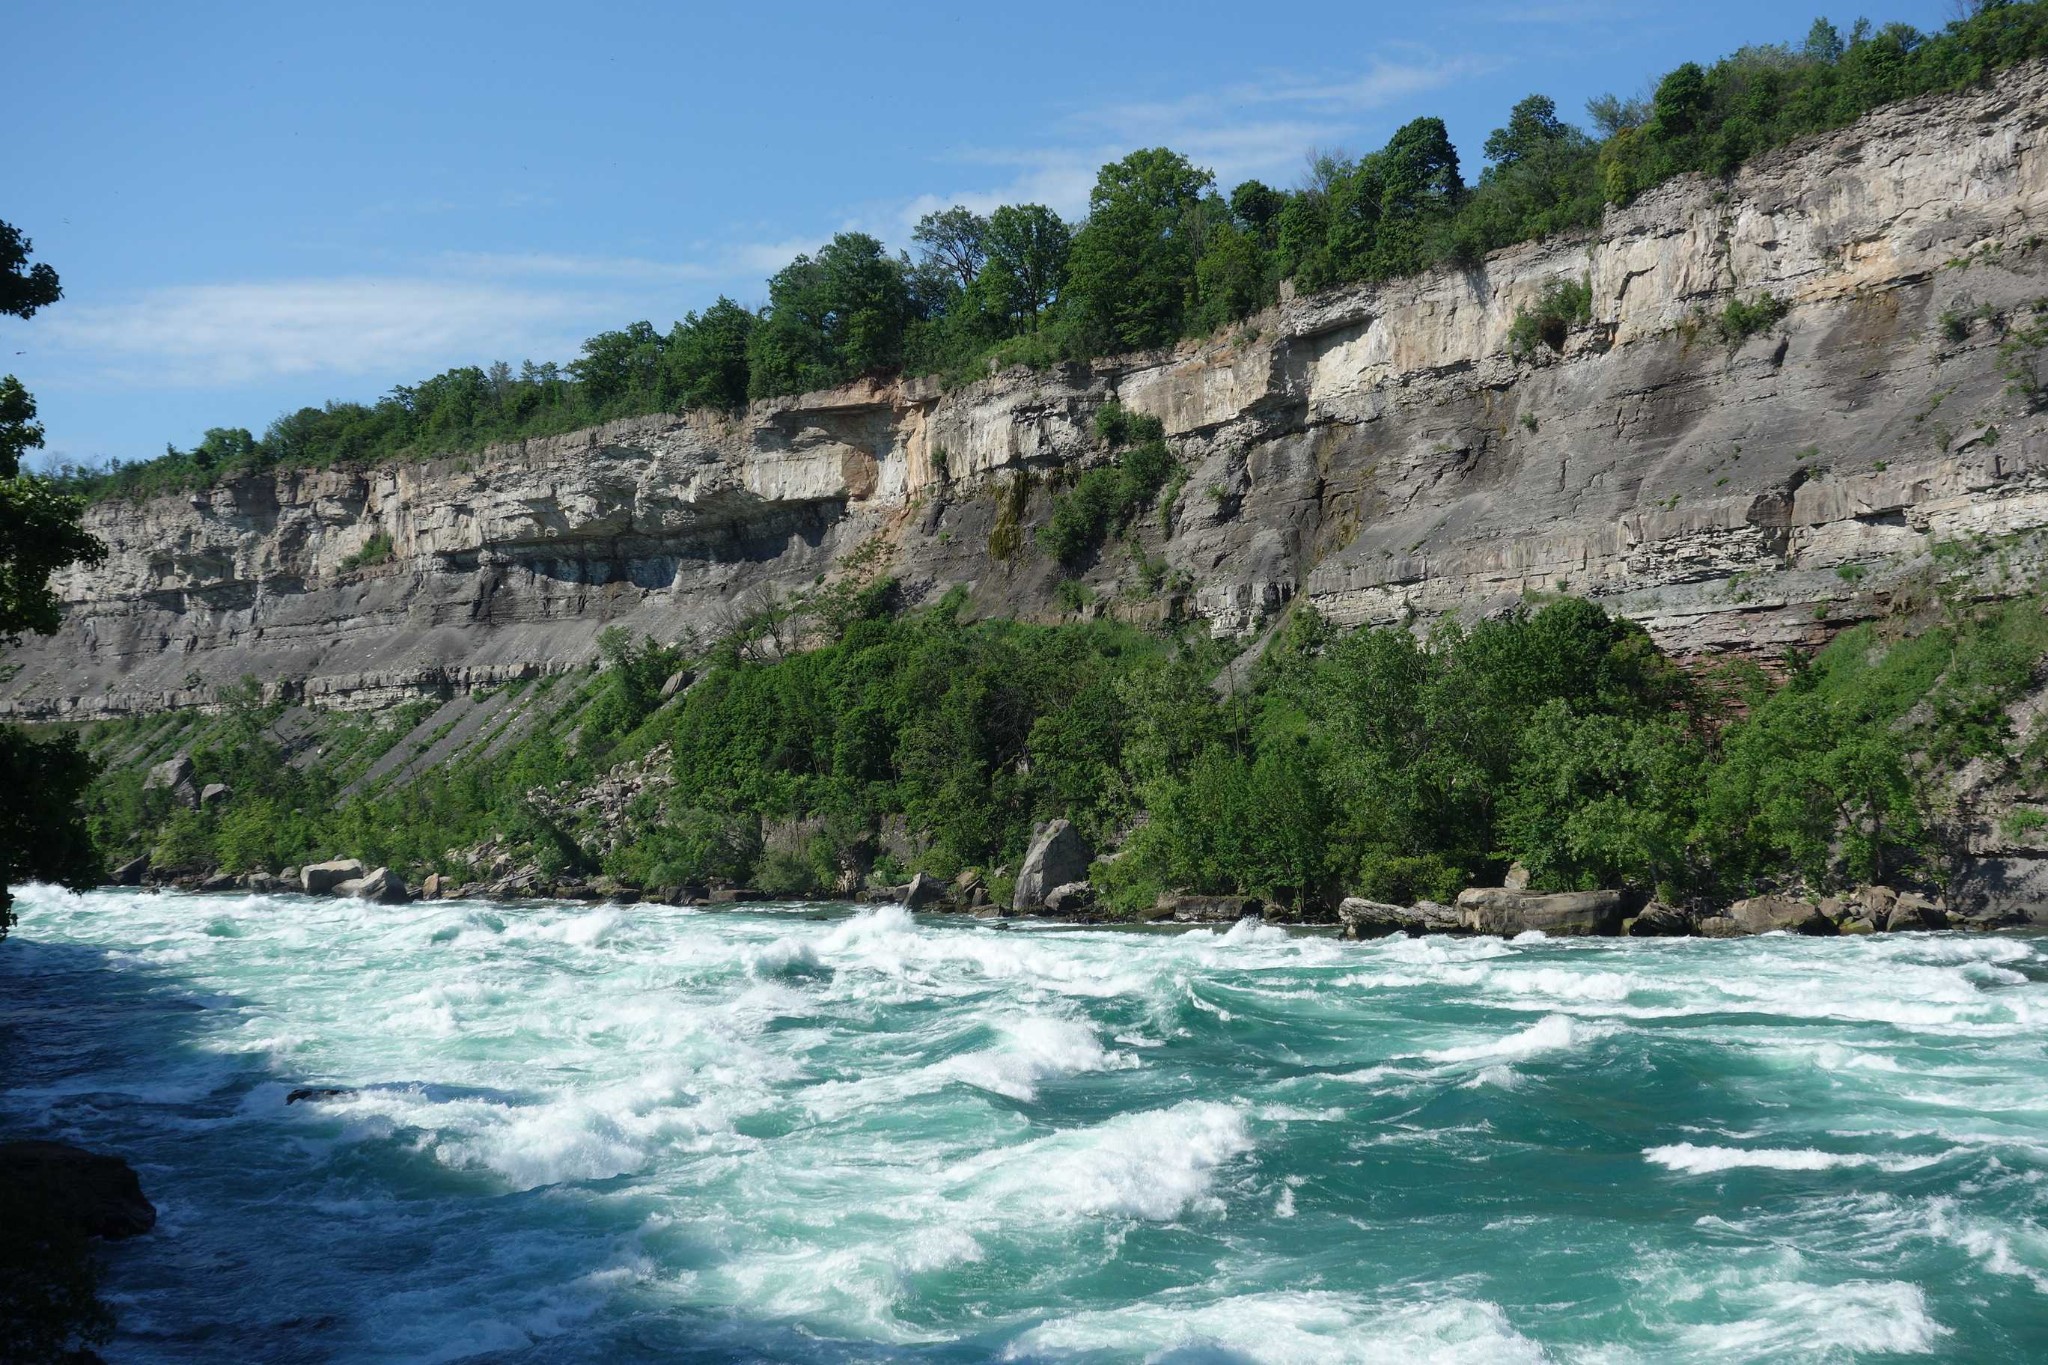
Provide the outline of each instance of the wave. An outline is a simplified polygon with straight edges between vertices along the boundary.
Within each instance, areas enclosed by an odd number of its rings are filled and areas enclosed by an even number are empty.
[[[1076,1217],[1116,1217],[1167,1223],[1191,1212],[1221,1213],[1222,1203],[1212,1193],[1217,1178],[1230,1163],[1255,1149],[1242,1109],[1214,1101],[1186,1101],[1167,1109],[1124,1114],[1092,1127],[1060,1133],[969,1164],[961,1195],[969,1202],[1027,1206],[1043,1216],[1064,1220]]]
[[[1271,1365],[1347,1365],[1395,1361],[1447,1365],[1537,1365],[1550,1359],[1544,1349],[1512,1328],[1503,1310],[1492,1302],[1459,1298],[1392,1305],[1338,1292],[1307,1290],[1241,1294],[1207,1302],[1147,1302],[1114,1309],[1074,1313],[1030,1328],[1009,1343],[1002,1358],[1019,1361],[1074,1354],[1089,1358],[1256,1361]]]
[[[1514,1061],[1554,1052],[1570,1050],[1614,1033],[1613,1027],[1587,1024],[1562,1014],[1551,1014],[1523,1030],[1489,1042],[1424,1052],[1423,1057],[1433,1062]]]
[[[1734,1148],[1686,1143],[1646,1148],[1643,1153],[1647,1161],[1687,1175],[1712,1174],[1735,1169],[1763,1169],[1785,1171],[1815,1171],[1852,1167],[1873,1167],[1897,1173],[1935,1165],[1943,1156],[1911,1157],[1827,1152],[1811,1148]]]

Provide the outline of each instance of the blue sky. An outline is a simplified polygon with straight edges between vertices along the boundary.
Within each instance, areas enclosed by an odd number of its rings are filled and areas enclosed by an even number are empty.
[[[29,322],[0,318],[0,363],[36,392],[50,438],[45,460],[147,457],[218,424],[260,430],[282,410],[335,397],[366,399],[454,364],[573,357],[582,336],[644,317],[661,326],[723,293],[758,305],[768,273],[838,230],[858,227],[900,247],[919,213],[934,206],[1038,200],[1077,217],[1098,165],[1135,147],[1168,144],[1216,171],[1225,188],[1250,175],[1292,186],[1311,147],[1369,151],[1409,117],[1443,115],[1474,177],[1482,141],[1520,95],[1541,90],[1574,116],[1592,94],[1637,92],[1670,66],[1758,41],[1797,41],[1821,11],[1845,29],[1856,14],[1744,0],[1717,3],[1330,3],[931,5],[697,4],[118,5],[14,0],[5,28],[22,61],[0,89],[0,125],[9,128],[0,210],[62,274],[67,297]],[[1948,17],[1947,0],[1897,0],[1871,17],[1936,27]]]

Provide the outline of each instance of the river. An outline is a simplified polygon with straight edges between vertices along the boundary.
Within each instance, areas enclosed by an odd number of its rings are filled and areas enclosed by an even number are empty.
[[[1360,944],[1251,924],[1215,931],[1086,929],[795,904],[734,909],[443,902],[391,907],[297,897],[29,889],[0,956],[0,1126],[125,1155],[161,1211],[154,1234],[107,1248],[109,1297],[122,1321],[109,1361],[1469,1361],[2048,1360],[2048,939],[1956,934],[1725,941],[1400,939]],[[344,1092],[286,1104],[299,1086]]]

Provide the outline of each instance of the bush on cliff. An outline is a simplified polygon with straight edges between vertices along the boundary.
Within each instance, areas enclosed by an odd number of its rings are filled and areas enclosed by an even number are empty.
[[[106,725],[99,753],[190,751],[201,778],[235,786],[224,807],[190,810],[142,787],[136,766],[112,766],[94,785],[94,833],[112,856],[154,848],[169,861],[269,868],[342,852],[408,872],[465,872],[448,853],[488,840],[551,873],[604,871],[646,888],[728,881],[807,895],[861,878],[1016,865],[1035,822],[1062,815],[1118,857],[1096,869],[1106,903],[1128,912],[1169,891],[1246,894],[1314,913],[1348,892],[1388,901],[1444,899],[1521,861],[1540,890],[1625,886],[1671,899],[1944,875],[1945,774],[1978,757],[2042,775],[2048,741],[2021,742],[2010,716],[2048,654],[2048,624],[2038,599],[1987,609],[1958,601],[1907,628],[1859,626],[1811,658],[1697,674],[1674,665],[1636,625],[1569,598],[1419,635],[1402,628],[1342,630],[1300,607],[1238,689],[1213,686],[1231,648],[1198,632],[1155,634],[1103,621],[1055,626],[963,621],[960,598],[902,613],[885,578],[811,598],[780,652],[753,649],[750,625],[694,655],[699,682],[666,701],[659,685],[682,651],[608,635],[597,670],[527,702],[529,729],[473,756],[337,802],[333,793],[422,718],[423,710],[380,723],[330,716],[323,763],[291,763],[251,691],[221,716]],[[665,743],[668,784],[650,786],[621,808],[576,808],[570,800],[623,759],[647,765]]]

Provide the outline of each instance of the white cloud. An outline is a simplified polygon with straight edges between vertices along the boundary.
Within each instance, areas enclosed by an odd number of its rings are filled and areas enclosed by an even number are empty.
[[[614,297],[403,277],[358,277],[179,286],[155,289],[123,303],[74,305],[49,319],[43,335],[59,355],[83,362],[91,380],[153,386],[230,387],[294,375],[384,373],[452,363],[452,358],[560,353],[571,349],[593,324],[614,325],[626,307]]]
[[[1419,53],[1408,61],[1373,60],[1352,73],[1277,71],[1219,91],[1159,100],[1118,102],[1078,112],[1055,124],[1047,144],[1029,148],[967,148],[952,154],[953,162],[1009,170],[998,182],[963,186],[950,193],[930,193],[870,216],[899,237],[925,213],[958,203],[982,213],[1001,203],[1041,202],[1072,218],[1082,215],[1099,167],[1139,147],[1167,145],[1214,172],[1224,189],[1253,176],[1289,185],[1298,179],[1311,148],[1378,142],[1388,130],[1372,126],[1370,117],[1406,100],[1498,66],[1497,60],[1476,56],[1442,59]]]
[[[538,252],[450,252],[441,257],[446,266],[457,273],[496,279],[519,278],[614,280],[627,283],[688,284],[739,282],[757,284],[762,277],[778,270],[797,254],[814,250],[819,242],[802,238],[776,242],[736,243],[707,248],[700,259],[669,261],[640,257]]]

